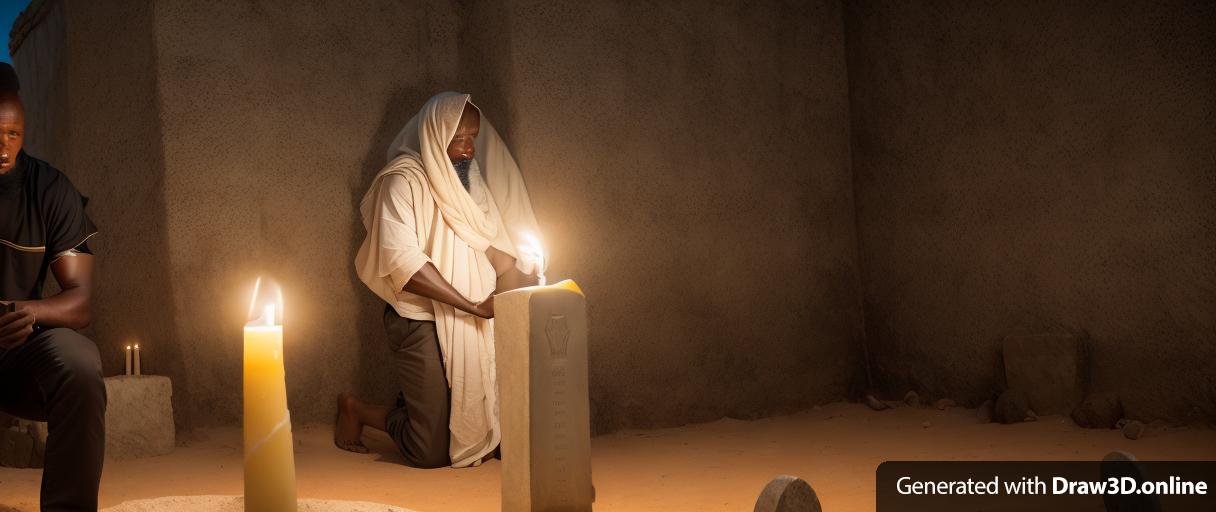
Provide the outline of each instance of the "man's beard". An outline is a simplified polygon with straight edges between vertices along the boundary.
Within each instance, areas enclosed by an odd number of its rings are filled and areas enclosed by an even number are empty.
[[[459,160],[453,161],[453,166],[463,186],[467,190],[469,190],[470,186],[469,176],[471,167],[472,159],[468,159],[466,160]]]

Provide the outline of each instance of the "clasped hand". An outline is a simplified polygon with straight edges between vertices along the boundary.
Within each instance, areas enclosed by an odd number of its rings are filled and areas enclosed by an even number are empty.
[[[36,317],[28,307],[18,306],[15,311],[9,311],[10,303],[1,303],[4,307],[0,311],[4,311],[0,318],[0,348],[9,349],[21,345],[33,332]]]

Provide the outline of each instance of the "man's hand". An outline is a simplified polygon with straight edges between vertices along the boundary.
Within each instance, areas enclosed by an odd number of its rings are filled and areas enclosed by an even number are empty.
[[[32,334],[35,321],[35,317],[32,311],[28,308],[20,306],[14,311],[10,311],[12,304],[5,304],[4,312],[0,317],[0,348],[10,349],[20,345]]]
[[[494,296],[492,295],[484,301],[476,305],[474,309],[471,313],[477,316],[484,318],[489,319],[494,317]]]

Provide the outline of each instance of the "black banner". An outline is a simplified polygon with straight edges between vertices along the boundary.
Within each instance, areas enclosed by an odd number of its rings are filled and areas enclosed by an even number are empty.
[[[962,511],[1021,511],[1052,512],[1056,511],[1155,512],[1216,512],[1216,461],[1160,462],[1156,461],[1107,460],[1103,461],[980,461],[934,462],[892,461],[881,464],[876,473],[877,512]]]

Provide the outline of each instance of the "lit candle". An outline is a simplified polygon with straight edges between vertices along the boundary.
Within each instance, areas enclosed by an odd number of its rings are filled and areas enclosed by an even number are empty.
[[[139,344],[134,344],[134,375],[141,375],[141,364],[140,355],[141,353]]]
[[[546,285],[546,278],[544,274],[545,266],[545,258],[543,249],[538,239],[534,236],[530,234],[525,234],[524,238],[528,245],[520,248],[521,252],[525,253],[535,258],[538,281],[538,285],[542,286]]]
[[[132,351],[132,346],[128,344],[125,348],[125,366],[124,375],[132,375],[132,360],[133,356]]]
[[[297,510],[295,473],[290,418],[286,399],[284,366],[282,357],[283,337],[281,292],[274,283],[265,283],[259,278],[255,288],[248,321],[244,328],[244,414],[243,419],[244,441],[244,474],[245,510],[263,512],[293,512]]]

